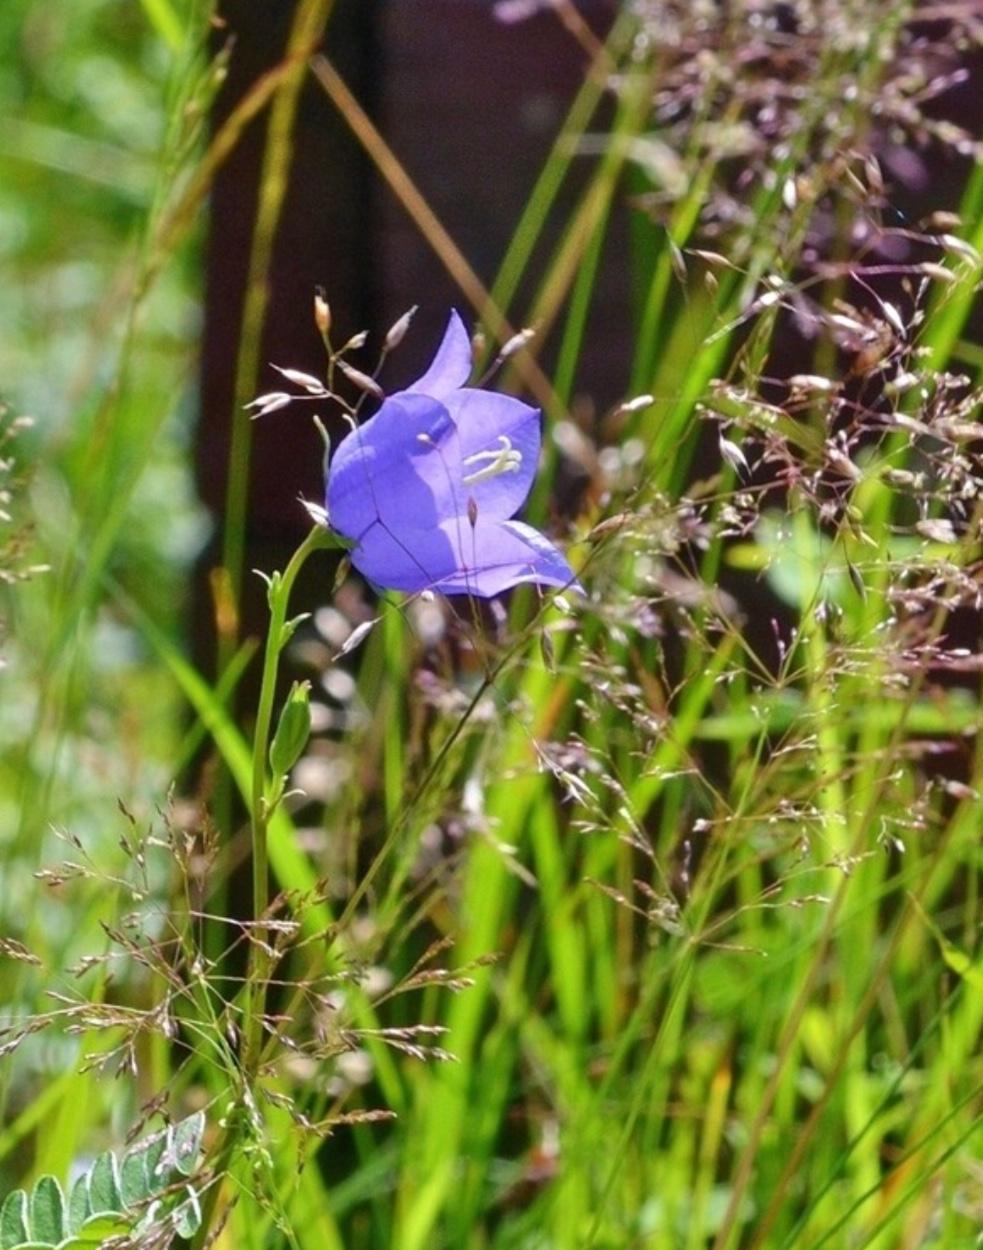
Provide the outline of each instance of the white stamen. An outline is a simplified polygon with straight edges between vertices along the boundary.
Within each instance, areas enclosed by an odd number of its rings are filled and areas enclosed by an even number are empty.
[[[513,447],[510,438],[505,435],[499,435],[498,440],[501,445],[499,449],[474,453],[463,460],[465,466],[486,463],[472,473],[465,475],[462,480],[466,486],[492,478],[504,473],[517,472],[522,462],[522,453]]]

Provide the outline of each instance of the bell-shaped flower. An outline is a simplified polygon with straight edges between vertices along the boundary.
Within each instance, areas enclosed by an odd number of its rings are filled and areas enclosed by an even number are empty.
[[[351,561],[374,585],[406,592],[434,591],[490,597],[525,582],[581,589],[565,557],[537,530],[513,517],[526,501],[535,475],[541,442],[539,411],[514,398],[465,385],[473,367],[470,340],[458,313],[452,312],[443,340],[427,372],[406,390],[388,396],[373,417],[344,437],[333,458],[325,499],[331,528],[353,542]]]

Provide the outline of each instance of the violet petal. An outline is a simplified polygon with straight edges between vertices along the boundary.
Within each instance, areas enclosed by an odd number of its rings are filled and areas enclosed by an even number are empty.
[[[370,528],[350,554],[355,567],[376,584],[411,593],[431,588],[446,594],[466,594],[490,598],[519,583],[530,582],[581,590],[565,557],[534,528],[519,522],[479,521],[472,527],[466,517],[454,517],[435,529],[397,528],[378,523]]]
[[[447,511],[446,489],[439,491],[440,484],[447,481],[433,450],[449,435],[456,442],[455,428],[444,405],[423,395],[398,394],[387,399],[374,417],[346,436],[337,449],[331,464],[326,504],[332,526],[346,537],[357,538],[376,520],[390,518],[420,526],[435,524]]]
[[[512,397],[474,388],[460,388],[444,398],[444,402],[458,429],[461,466],[460,476],[465,502],[469,496],[475,500],[481,517],[487,519],[506,519],[514,515],[526,501],[537,470],[541,440],[539,411]],[[490,463],[492,455],[504,451],[503,438],[518,456],[513,470],[482,478],[481,470]],[[469,482],[464,479],[478,476],[478,480]]]
[[[471,373],[473,364],[470,338],[457,311],[452,309],[442,341],[429,368],[417,381],[405,389],[410,392],[430,395],[441,400],[452,391],[465,385]]]

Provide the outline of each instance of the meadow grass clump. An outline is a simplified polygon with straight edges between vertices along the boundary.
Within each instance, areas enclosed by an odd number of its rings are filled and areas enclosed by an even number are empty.
[[[72,341],[22,475],[0,433],[5,653],[0,809],[5,817],[0,982],[3,990],[0,1250],[32,1244],[531,1250],[971,1247],[983,1219],[979,967],[981,388],[973,319],[983,265],[978,141],[951,104],[966,85],[979,18],[971,4],[626,3],[603,33],[567,3],[553,9],[585,59],[584,79],[492,284],[476,275],[333,65],[328,5],[300,0],[287,57],[208,139],[201,122],[234,47],[208,52],[209,6],[142,5],[131,89],[159,157],[120,163],[141,240],[118,272],[96,332]],[[345,441],[326,446],[326,501],[307,501],[311,532],[282,570],[264,568],[269,624],[260,642],[225,628],[216,674],[193,666],[171,593],[201,540],[184,470],[187,406],[171,380],[193,364],[194,229],[214,173],[264,109],[272,109],[237,370],[237,414],[215,611],[229,624],[245,579],[246,473],[254,431],[310,413],[343,421]],[[325,370],[267,372],[258,350],[301,81],[328,94],[470,303],[416,385],[401,371],[409,314],[382,336],[334,344],[329,290],[314,295]],[[590,368],[599,279],[630,235],[620,395],[598,395]],[[962,178],[961,202],[936,202],[924,176],[938,164]],[[123,228],[102,204],[101,275]],[[77,56],[102,37],[97,5],[78,26]],[[235,697],[250,666],[258,675],[256,706]],[[299,614],[295,599],[317,579],[316,610]]]

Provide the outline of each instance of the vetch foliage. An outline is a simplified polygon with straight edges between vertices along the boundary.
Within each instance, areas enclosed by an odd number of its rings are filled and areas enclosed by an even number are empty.
[[[164,1250],[176,1239],[193,1237],[202,1219],[195,1177],[199,1164],[205,1116],[200,1112],[147,1137],[124,1153],[104,1152],[76,1179],[67,1194],[55,1176],[41,1176],[30,1193],[18,1189],[8,1194],[0,1208],[0,1250],[96,1250]]]

